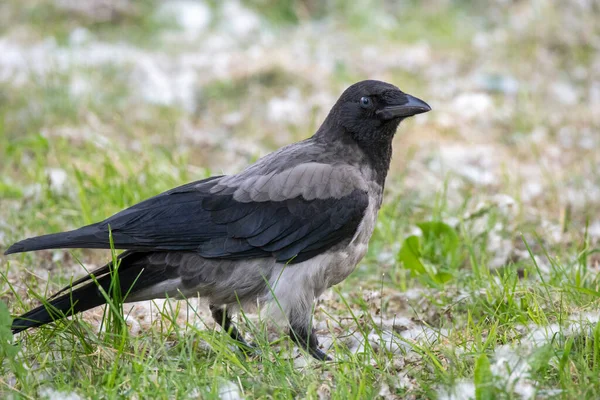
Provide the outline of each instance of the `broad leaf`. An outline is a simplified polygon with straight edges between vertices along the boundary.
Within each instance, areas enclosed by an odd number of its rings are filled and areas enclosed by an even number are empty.
[[[427,272],[425,268],[420,259],[421,254],[419,237],[414,235],[406,238],[398,255],[399,260],[402,262],[405,268],[410,270],[417,275],[422,274],[426,274]]]
[[[477,360],[475,365],[474,376],[475,392],[476,396],[476,400],[488,400],[494,398],[493,375],[491,370],[490,363],[486,355],[482,354]]]

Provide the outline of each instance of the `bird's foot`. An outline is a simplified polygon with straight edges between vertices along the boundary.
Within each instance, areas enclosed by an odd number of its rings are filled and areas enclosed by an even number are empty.
[[[214,321],[224,329],[234,341],[240,350],[248,357],[259,354],[257,347],[253,344],[248,344],[241,333],[237,329],[233,323],[230,316],[223,307],[219,307],[212,305],[210,307]]]
[[[260,350],[258,348],[255,343],[249,343],[244,340],[242,336],[237,336],[239,337],[234,339],[236,343],[236,344],[243,354],[247,357],[253,357],[260,356],[261,354]]]
[[[333,361],[333,359],[320,349],[316,348],[317,349],[310,349],[308,350],[310,355],[314,358],[320,361]]]
[[[312,357],[320,361],[332,361],[332,358],[327,355],[326,353],[319,349],[318,340],[314,329],[310,331],[310,335],[308,332],[308,329],[303,327],[297,327],[290,329],[290,338],[297,344],[299,348],[306,350]]]

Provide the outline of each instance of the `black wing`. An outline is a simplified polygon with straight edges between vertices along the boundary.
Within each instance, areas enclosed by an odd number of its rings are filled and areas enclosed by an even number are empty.
[[[218,183],[221,177],[214,177],[177,188],[144,201],[113,216],[102,222],[84,227],[74,231],[37,237],[18,242],[9,248],[5,254],[51,248],[110,248],[109,227],[112,234],[114,247],[118,249],[165,251],[169,250],[194,251],[207,258],[225,258],[229,259],[273,256],[280,262],[297,263],[308,259],[353,236],[362,219],[369,200],[366,191],[357,188],[343,197],[307,200],[300,196],[280,201],[244,202],[236,200],[233,194],[211,193],[211,189]]]

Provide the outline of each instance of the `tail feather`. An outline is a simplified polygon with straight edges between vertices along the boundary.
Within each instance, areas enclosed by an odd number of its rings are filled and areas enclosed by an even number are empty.
[[[106,302],[95,283],[89,283],[83,287],[79,288],[72,292],[65,294],[50,301],[14,319],[11,327],[13,334],[23,331],[30,328],[42,326],[46,324],[90,309],[103,304]]]
[[[62,248],[105,248],[107,240],[106,233],[100,238],[104,240],[99,240],[100,231],[96,225],[90,225],[71,231],[44,235],[23,240],[13,244],[3,253],[6,255],[24,252],[39,250]]]
[[[106,299],[100,287],[108,294],[111,283],[111,262],[70,285],[62,289],[53,296],[44,304],[14,319],[11,327],[13,334],[32,328],[41,326],[46,324],[93,308],[106,303]],[[165,268],[165,265],[149,265],[149,258],[154,253],[145,253],[126,251],[119,256],[120,262],[118,272],[120,289],[122,294],[133,295],[137,292],[159,283],[177,273],[176,268]],[[72,288],[77,285],[83,285],[77,288]]]

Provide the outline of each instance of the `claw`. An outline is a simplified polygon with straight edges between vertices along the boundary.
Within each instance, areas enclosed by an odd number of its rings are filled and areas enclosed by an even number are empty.
[[[317,348],[318,349],[311,349],[309,350],[309,354],[314,358],[320,361],[333,361],[333,359],[324,352],[321,350]]]
[[[332,361],[332,358],[327,355],[326,353],[319,349],[318,340],[314,328],[309,335],[307,329],[303,327],[297,327],[290,330],[290,336],[293,341],[301,348],[308,351],[309,354],[314,358],[320,361]]]

